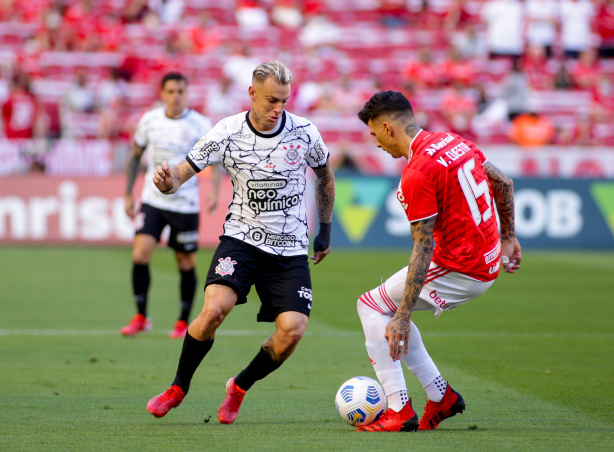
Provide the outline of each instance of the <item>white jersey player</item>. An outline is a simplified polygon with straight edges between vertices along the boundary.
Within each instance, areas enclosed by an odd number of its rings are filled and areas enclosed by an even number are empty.
[[[209,165],[222,164],[231,176],[234,188],[234,195],[224,227],[224,235],[244,241],[269,253],[287,256],[307,254],[308,246],[306,209],[304,195],[306,186],[305,167],[321,168],[325,166],[329,155],[318,131],[310,121],[284,111],[275,129],[266,134],[256,130],[249,120],[249,114],[245,112],[222,120],[198,142],[186,159],[197,173]]]
[[[154,185],[152,180],[155,169],[162,161],[181,163],[197,140],[212,127],[210,120],[187,107],[187,80],[182,74],[170,73],[163,78],[161,86],[161,97],[165,105],[145,113],[138,124],[127,172],[127,186],[125,198],[126,213],[135,220],[135,234],[133,248],[132,284],[137,313],[128,324],[120,330],[123,335],[131,336],[150,329],[151,324],[147,317],[147,297],[150,284],[149,262],[164,227],[170,226],[169,246],[174,249],[180,275],[180,313],[170,337],[182,338],[187,330],[187,324],[196,288],[195,253],[198,247],[198,234],[200,205],[198,179],[189,180],[174,196],[164,196]],[[147,156],[147,172],[142,192],[139,212],[135,216],[135,205],[132,193],[141,158],[145,151]],[[210,198],[210,204],[214,208],[219,181],[218,172],[214,172],[214,192]]]
[[[141,202],[157,208],[180,213],[198,213],[200,209],[198,178],[191,179],[182,186],[174,196],[166,196],[160,193],[153,183],[153,174],[157,165],[164,161],[176,165],[185,160],[187,150],[191,149],[201,136],[212,128],[211,121],[194,110],[187,108],[177,118],[169,117],[166,112],[166,107],[162,106],[144,114],[138,124],[134,137],[135,145],[146,151],[147,167],[141,198]]]
[[[161,417],[182,402],[189,389],[192,378],[201,361],[212,347],[216,330],[235,305],[245,303],[253,285],[262,303],[257,321],[275,322],[275,332],[265,340],[252,362],[226,385],[226,396],[218,411],[218,418],[223,424],[236,421],[244,395],[254,384],[278,368],[293,352],[305,330],[313,301],[308,256],[307,222],[305,205],[306,167],[312,167],[316,177],[316,202],[320,224],[319,232],[314,242],[314,260],[317,265],[329,252],[334,193],[334,177],[327,150],[316,127],[309,121],[284,111],[290,94],[291,73],[283,64],[275,61],[261,64],[254,71],[249,94],[252,104],[251,110],[222,120],[198,142],[183,163],[171,169],[166,163],[158,166],[153,182],[162,193],[173,193],[198,172],[209,165],[222,165],[231,176],[234,188],[234,195],[221,237],[210,266],[205,285],[205,297],[203,311],[191,324],[185,338],[175,379],[169,389],[148,401],[147,410],[156,417]]]

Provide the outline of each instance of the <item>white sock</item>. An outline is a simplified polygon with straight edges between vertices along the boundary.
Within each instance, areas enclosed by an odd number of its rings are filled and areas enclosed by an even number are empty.
[[[443,379],[441,375],[440,375],[425,387],[427,394],[428,399],[438,404],[443,398],[445,394],[447,387],[447,382]]]
[[[378,379],[382,385],[387,396],[391,396],[400,391],[404,391],[407,395],[407,388],[400,361],[393,361],[389,354],[389,347],[388,342],[385,338],[385,328],[391,318],[389,315],[382,314],[369,307],[359,300],[357,304],[358,313],[362,324],[366,339],[365,343],[368,354]],[[395,398],[395,406],[399,406]],[[375,289],[370,293],[378,292]]]
[[[407,367],[418,379],[424,388],[439,376],[440,372],[428,353],[422,341],[420,331],[412,320],[408,344],[409,352],[407,355],[401,353],[401,360]]]
[[[401,411],[408,401],[409,400],[407,390],[401,390],[391,394],[387,396],[388,408],[393,410],[397,412]]]

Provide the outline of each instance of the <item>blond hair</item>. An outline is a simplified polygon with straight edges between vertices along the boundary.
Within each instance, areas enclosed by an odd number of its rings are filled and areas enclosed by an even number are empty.
[[[253,70],[252,82],[257,81],[264,82],[267,78],[272,77],[279,85],[286,85],[291,83],[292,79],[292,75],[289,69],[285,65],[276,60],[263,63],[256,67],[254,71]]]

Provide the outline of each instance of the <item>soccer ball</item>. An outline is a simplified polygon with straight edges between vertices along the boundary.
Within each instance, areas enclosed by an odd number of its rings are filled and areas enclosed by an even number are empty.
[[[386,398],[383,388],[378,381],[372,378],[363,376],[358,376],[350,379],[343,383],[336,394],[335,403],[337,411],[342,420],[353,426],[361,426],[370,424],[379,418],[386,408]]]

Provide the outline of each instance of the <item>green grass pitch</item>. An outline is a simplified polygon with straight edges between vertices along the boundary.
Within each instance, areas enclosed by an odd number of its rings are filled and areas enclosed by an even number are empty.
[[[43,248],[3,246],[0,251],[0,449],[8,451],[102,451],[305,450],[366,451],[370,450],[597,451],[614,449],[614,254],[603,252],[525,252],[522,271],[515,275],[503,274],[487,294],[436,319],[425,311],[414,315],[427,347],[443,374],[468,402],[466,412],[443,422],[436,431],[414,433],[360,434],[337,418],[333,400],[340,383],[355,375],[375,376],[366,354],[362,332],[355,308],[357,297],[406,264],[410,252],[334,250],[323,263],[313,268],[314,306],[307,333],[293,356],[276,372],[254,386],[245,399],[240,416],[233,425],[220,425],[215,414],[224,394],[224,384],[250,361],[272,329],[271,325],[255,323],[258,299],[252,292],[249,303],[234,310],[219,331],[214,347],[196,373],[189,396],[163,419],[155,419],[144,410],[148,399],[168,388],[176,368],[181,342],[166,337],[178,313],[178,281],[173,257],[168,249],[159,249],[153,259],[150,314],[154,327],[152,333],[134,338],[120,338],[119,329],[133,314],[129,280],[131,252],[128,248]],[[423,413],[424,391],[406,370],[409,391],[418,415]],[[203,283],[212,250],[199,250],[199,287]],[[202,307],[202,294],[199,290],[193,315]]]

